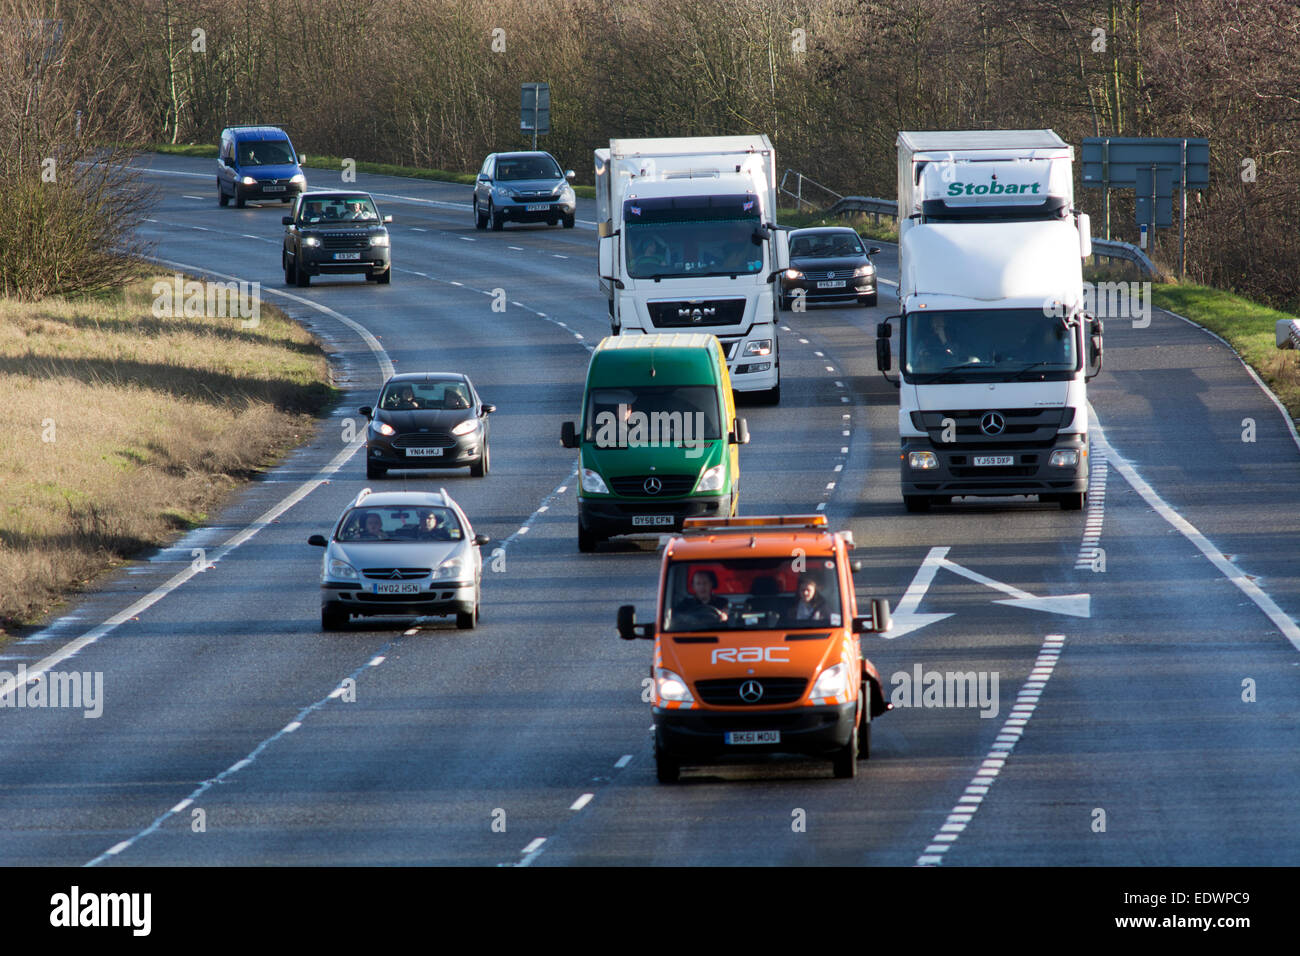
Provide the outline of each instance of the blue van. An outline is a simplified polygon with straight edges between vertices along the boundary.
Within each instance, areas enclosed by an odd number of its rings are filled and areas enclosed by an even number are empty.
[[[306,190],[306,182],[295,150],[286,133],[275,126],[233,126],[222,130],[219,148],[217,179],[219,204],[225,208],[233,197],[237,208],[243,208],[247,199],[278,200],[287,204]]]

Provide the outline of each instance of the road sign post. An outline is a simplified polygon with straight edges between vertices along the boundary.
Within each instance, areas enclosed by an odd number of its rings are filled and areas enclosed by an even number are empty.
[[[532,149],[537,149],[537,136],[550,133],[550,95],[549,84],[533,82],[521,84],[521,117],[520,128],[523,133],[532,132]]]

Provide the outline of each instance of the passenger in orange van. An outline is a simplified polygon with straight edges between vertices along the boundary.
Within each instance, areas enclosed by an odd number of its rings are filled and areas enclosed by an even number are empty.
[[[791,616],[796,621],[827,621],[827,608],[826,601],[819,592],[819,587],[815,578],[810,575],[801,575],[798,584],[798,596]]]

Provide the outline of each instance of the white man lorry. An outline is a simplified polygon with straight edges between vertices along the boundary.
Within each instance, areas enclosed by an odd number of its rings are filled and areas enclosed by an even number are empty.
[[[877,364],[887,374],[897,356],[902,497],[908,511],[920,512],[956,497],[1034,495],[1070,511],[1084,506],[1089,478],[1088,411],[1085,382],[1101,370],[1102,322],[1087,313],[1081,261],[1092,253],[1088,217],[1073,209],[1072,149],[1051,130],[1010,131],[902,132],[898,136],[899,313],[877,326]]]
[[[611,140],[609,148],[595,149],[600,288],[607,295],[612,334],[681,331],[712,333],[721,341],[735,392],[754,393],[773,405],[780,400],[780,369],[774,279],[789,265],[786,233],[776,228],[775,154],[766,135]]]

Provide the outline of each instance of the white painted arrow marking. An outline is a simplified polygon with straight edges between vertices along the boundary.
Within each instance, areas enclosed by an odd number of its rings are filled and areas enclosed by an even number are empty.
[[[1082,618],[1090,617],[1090,593],[1041,597],[978,573],[947,559],[949,547],[935,547],[930,550],[893,614],[893,628],[882,637],[894,639],[954,615],[950,613],[920,613],[918,608],[940,568],[945,568],[962,577],[1009,595],[1010,598],[993,601],[998,604]]]
[[[953,615],[949,613],[919,613],[917,609],[940,567],[946,562],[944,560],[949,548],[945,547],[937,547],[931,549],[892,615],[892,629],[881,636],[890,639],[894,639]]]

